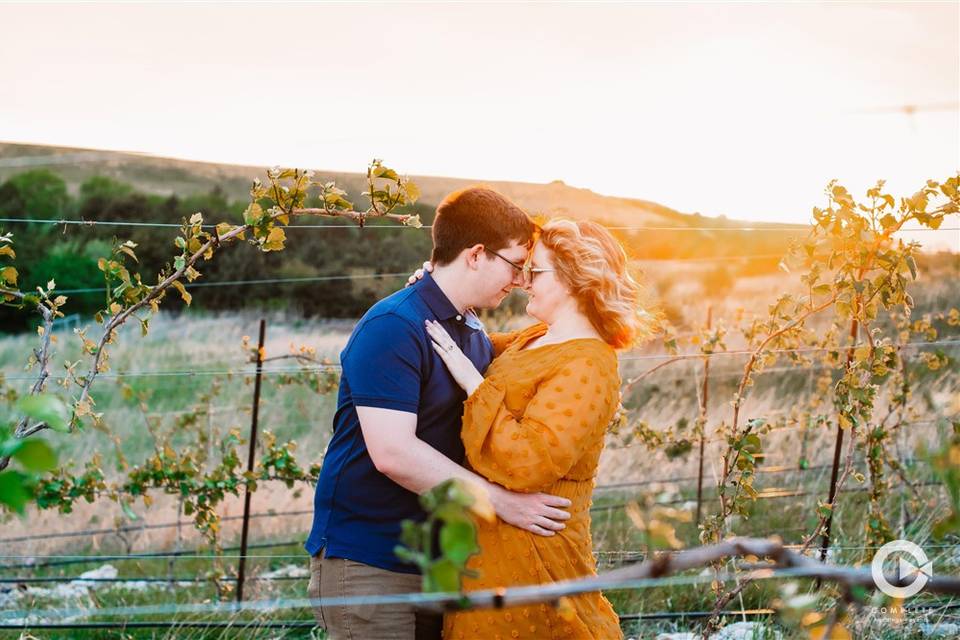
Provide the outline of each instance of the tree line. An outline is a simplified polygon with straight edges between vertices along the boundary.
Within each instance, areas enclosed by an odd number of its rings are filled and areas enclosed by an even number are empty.
[[[262,252],[251,246],[242,246],[206,266],[201,282],[297,278],[347,274],[404,273],[430,256],[430,232],[392,225],[378,230],[368,227],[384,223],[372,220],[365,228],[291,229],[298,237],[283,254]],[[14,175],[0,186],[0,217],[11,218],[152,222],[179,224],[200,210],[212,220],[233,220],[240,225],[248,201],[230,201],[216,185],[205,194],[187,196],[143,194],[132,186],[105,176],[94,176],[81,183],[75,195],[70,192],[65,181],[54,172],[42,168]],[[153,227],[125,227],[13,223],[0,225],[14,233],[18,254],[20,289],[28,292],[54,279],[58,290],[95,289],[99,291],[71,294],[63,312],[91,315],[104,307],[104,274],[98,267],[98,259],[109,255],[114,236],[134,241],[141,274],[158,273],[170,261],[172,230]],[[305,315],[335,318],[358,318],[375,300],[402,285],[402,278],[362,278],[358,279],[210,287],[194,302],[194,308],[211,311],[251,308],[282,309]],[[4,308],[0,310],[0,331],[20,331],[39,321],[31,315]],[[418,203],[403,208],[403,213],[418,214],[425,225],[433,222],[434,206]],[[343,221],[315,219],[290,224],[342,226]],[[167,304],[174,310],[183,309],[183,302],[171,299]]]

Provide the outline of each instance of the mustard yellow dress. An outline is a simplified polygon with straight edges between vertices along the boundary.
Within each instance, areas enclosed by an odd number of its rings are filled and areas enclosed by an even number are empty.
[[[466,591],[546,583],[596,575],[592,546],[589,508],[604,435],[618,404],[620,382],[615,351],[600,339],[578,339],[523,350],[524,346],[546,332],[546,325],[538,324],[516,333],[491,335],[496,355],[483,382],[465,402],[462,434],[468,465],[482,476],[509,489],[522,492],[546,492],[572,500],[567,528],[548,538],[514,527],[497,518],[494,522],[477,521],[480,553],[467,563],[480,577],[464,579]],[[600,592],[571,597],[572,610],[561,612],[548,603],[445,615],[443,640],[483,639],[498,640],[531,639],[622,639],[618,617],[608,600]]]

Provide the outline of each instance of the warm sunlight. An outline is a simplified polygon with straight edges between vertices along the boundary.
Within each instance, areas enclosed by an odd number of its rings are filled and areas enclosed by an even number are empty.
[[[0,2],[0,639],[284,640],[888,640],[960,637],[960,77],[960,1],[595,1]]]
[[[547,182],[557,179],[601,193],[653,200],[681,211],[751,220],[806,222],[827,181],[836,177],[858,193],[882,177],[895,192],[914,190],[930,175],[948,174],[959,166],[958,94],[960,90],[956,3],[706,4],[402,4],[7,5],[0,8],[6,34],[0,45],[0,74],[8,87],[0,106],[0,140],[137,151],[182,158],[257,165],[282,164],[351,171],[373,157],[385,157],[413,175],[439,175],[492,180]]]

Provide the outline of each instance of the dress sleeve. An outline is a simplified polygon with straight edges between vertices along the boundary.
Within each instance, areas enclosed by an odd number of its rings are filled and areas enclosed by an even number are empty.
[[[512,490],[532,492],[545,489],[566,475],[597,437],[602,435],[615,410],[619,383],[615,355],[606,356],[592,355],[568,360],[555,367],[555,371],[541,382],[522,416],[514,415],[504,404],[505,387],[503,381],[487,379],[466,400],[462,435],[468,460],[473,469],[488,479]]]
[[[513,332],[492,333],[487,337],[489,337],[493,346],[494,353],[494,357],[498,356],[504,352],[516,339],[522,331],[515,331]]]
[[[498,356],[513,344],[517,339],[538,327],[542,323],[538,323],[519,330],[508,332],[500,332],[488,334],[494,349],[494,357]]]

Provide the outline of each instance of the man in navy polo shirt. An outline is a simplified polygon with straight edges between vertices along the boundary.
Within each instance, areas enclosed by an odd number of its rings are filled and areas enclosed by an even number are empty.
[[[425,519],[417,495],[454,476],[486,486],[497,515],[508,523],[545,536],[565,527],[567,499],[543,494],[514,494],[460,466],[465,456],[460,434],[464,394],[434,351],[424,325],[427,318],[440,322],[481,372],[493,359],[493,348],[472,308],[496,308],[519,282],[534,227],[524,211],[487,187],[473,187],[451,194],[439,205],[433,227],[433,274],[378,302],[360,320],[341,354],[342,374],[333,431],[316,490],[314,523],[305,547],[311,555],[310,598],[330,598],[419,591],[422,582],[416,566],[400,561],[394,554],[403,519]],[[409,605],[366,605],[346,607],[314,607],[318,623],[336,640],[344,638],[417,640],[440,637],[440,617],[417,614]]]

